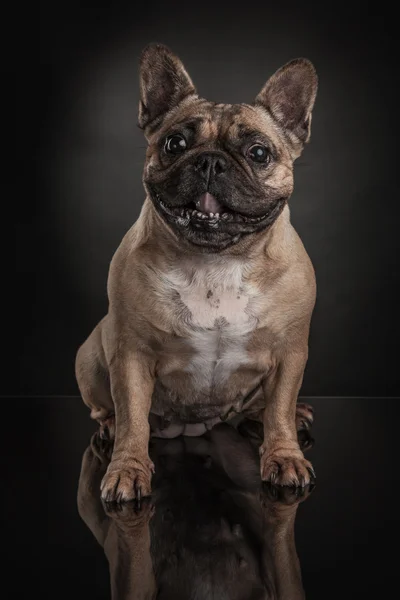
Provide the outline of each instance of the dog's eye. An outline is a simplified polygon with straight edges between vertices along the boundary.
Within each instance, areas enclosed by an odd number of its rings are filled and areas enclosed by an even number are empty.
[[[165,143],[165,151],[171,154],[177,155],[185,151],[187,147],[187,142],[183,135],[179,134],[173,134],[175,135],[168,136]]]
[[[268,149],[264,146],[260,144],[255,144],[248,149],[248,155],[251,160],[255,162],[262,163],[269,162],[270,156]]]

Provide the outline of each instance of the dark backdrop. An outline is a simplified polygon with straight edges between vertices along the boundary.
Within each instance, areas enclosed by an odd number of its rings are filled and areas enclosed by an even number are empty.
[[[295,191],[291,200],[292,220],[310,254],[317,273],[318,298],[312,326],[309,360],[302,395],[400,395],[396,340],[398,332],[396,286],[398,282],[397,163],[395,128],[397,124],[397,78],[395,18],[379,4],[366,12],[366,5],[317,4],[234,1],[227,3],[151,2],[95,2],[63,0],[40,3],[40,60],[33,70],[17,77],[25,92],[25,108],[30,116],[32,135],[18,140],[20,153],[26,152],[37,168],[37,194],[23,192],[18,198],[16,283],[13,297],[23,299],[5,325],[17,346],[18,379],[11,371],[3,373],[3,393],[64,395],[77,393],[73,369],[75,352],[107,309],[106,280],[110,259],[126,231],[138,216],[144,196],[140,179],[146,143],[136,125],[138,100],[137,61],[142,47],[153,40],[165,43],[181,56],[202,95],[220,102],[251,101],[270,74],[289,59],[304,55],[314,62],[321,82],[314,114],[311,141],[295,169]]]

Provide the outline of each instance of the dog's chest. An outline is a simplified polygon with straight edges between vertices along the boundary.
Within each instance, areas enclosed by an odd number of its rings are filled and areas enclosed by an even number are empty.
[[[224,383],[230,374],[249,362],[246,348],[251,332],[257,327],[256,301],[258,293],[256,288],[244,279],[245,269],[243,263],[235,261],[199,265],[195,270],[173,270],[168,277],[170,285],[176,294],[177,302],[177,313],[184,322],[185,338],[193,352],[185,368],[196,380],[196,384],[202,388]]]

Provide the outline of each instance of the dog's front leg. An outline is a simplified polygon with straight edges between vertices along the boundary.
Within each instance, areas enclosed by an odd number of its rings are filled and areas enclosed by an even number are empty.
[[[261,462],[261,473],[262,479],[278,485],[293,486],[306,486],[315,476],[311,463],[305,459],[298,443],[296,427],[296,406],[298,394],[302,381],[307,358],[307,350],[286,352],[279,361],[275,369],[266,378],[263,385],[266,404],[263,418],[264,432],[264,442],[260,448]]]
[[[111,391],[115,407],[115,440],[112,458],[101,484],[102,499],[109,502],[115,501],[122,502],[150,495],[151,491],[151,478],[154,466],[149,457],[148,450],[150,429],[148,420],[155,380],[149,358],[138,352],[114,359],[110,366],[110,375]]]

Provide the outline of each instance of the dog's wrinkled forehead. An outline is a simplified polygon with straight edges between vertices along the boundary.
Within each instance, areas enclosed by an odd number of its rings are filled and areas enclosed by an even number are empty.
[[[280,150],[284,145],[284,140],[281,133],[270,115],[258,107],[245,104],[225,104],[212,102],[198,97],[191,97],[181,102],[179,106],[167,113],[162,122],[148,132],[150,143],[158,140],[174,132],[181,132],[187,129],[194,133],[198,142],[217,142],[225,139],[240,140],[250,136],[259,134],[263,137],[267,137],[271,144]]]

